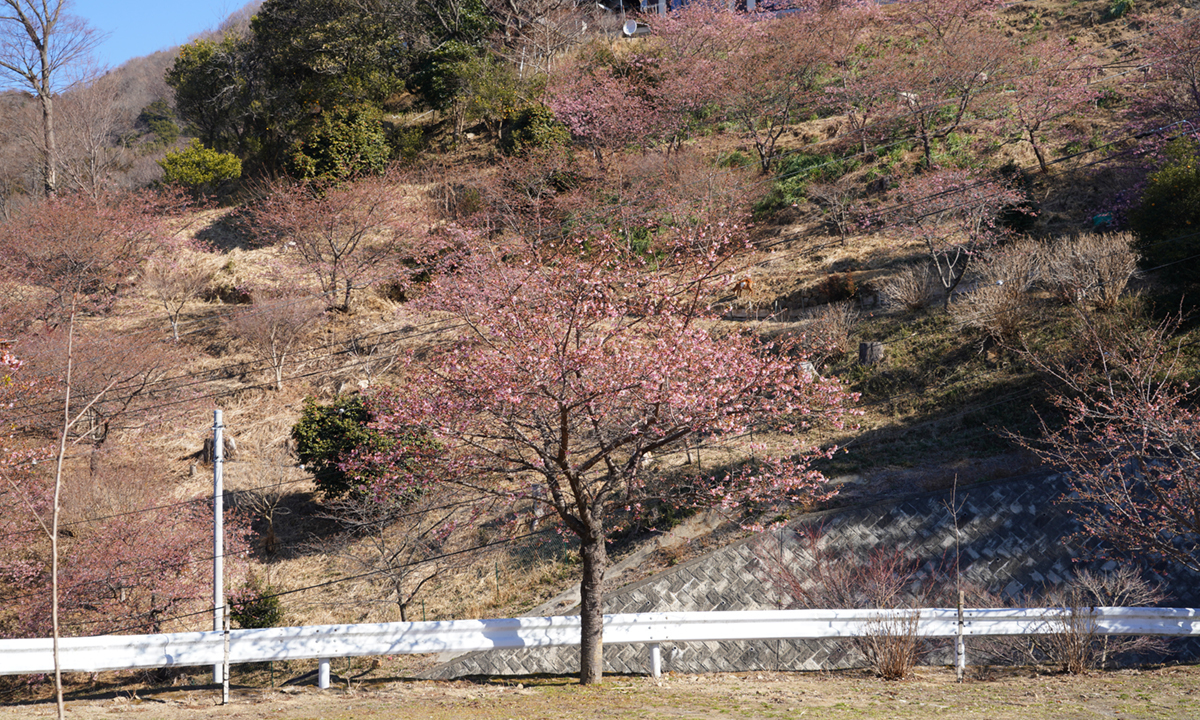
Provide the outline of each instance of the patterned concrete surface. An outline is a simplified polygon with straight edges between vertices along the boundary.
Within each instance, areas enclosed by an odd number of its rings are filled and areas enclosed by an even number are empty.
[[[1079,528],[1067,511],[1066,484],[1061,477],[1043,473],[957,489],[960,571],[965,582],[1011,597],[1034,592],[1071,576],[1091,549],[1074,536]],[[642,581],[609,592],[605,613],[774,609],[790,604],[768,577],[780,554],[791,567],[803,568],[807,557],[792,532],[774,532],[737,543]],[[792,529],[820,526],[828,546],[864,556],[877,549],[903,548],[921,563],[919,573],[924,579],[948,570],[954,565],[955,534],[950,492],[936,492],[810,515],[791,525]],[[663,670],[686,673],[761,670],[810,670],[857,665],[859,657],[851,643],[826,641],[663,643]],[[477,652],[461,656],[430,671],[427,677],[448,678],[470,675],[512,675],[573,672],[578,669],[577,648]],[[606,672],[649,673],[649,652],[647,647],[610,645],[605,648]],[[1196,607],[1199,586],[1194,575],[1176,570],[1172,573],[1172,605]],[[1098,569],[1109,569],[1116,565],[1110,560],[1090,564]]]

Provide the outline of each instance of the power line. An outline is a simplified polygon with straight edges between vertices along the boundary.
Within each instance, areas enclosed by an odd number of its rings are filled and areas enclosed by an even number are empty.
[[[212,498],[196,498],[188,500],[103,516],[95,517],[63,524],[61,528],[87,524],[94,524],[106,520],[134,514],[164,510],[202,503],[210,503]],[[226,494],[235,495],[239,492],[251,492],[263,489],[269,489],[281,486],[309,482],[308,477],[236,491],[231,491]],[[865,404],[867,407],[891,403],[904,397],[922,394],[926,391],[912,391],[901,395],[884,398]],[[1192,256],[1146,269],[1150,272],[1167,266],[1200,258],[1200,253]],[[36,528],[25,531],[16,531],[0,534],[0,539],[11,536],[36,532]],[[1200,236],[1200,232],[1169,239],[1167,242],[1182,240]],[[910,340],[920,336],[914,335],[883,342],[888,344]],[[290,376],[289,381],[314,374],[315,373],[304,373]],[[946,419],[942,418],[929,422],[940,422]]]
[[[128,389],[129,385],[118,385],[109,392],[109,402],[129,401],[140,395],[143,388],[152,388],[158,392],[173,393],[198,385],[204,385],[218,380],[220,375],[238,369],[245,369],[246,373],[266,371],[274,367],[269,359],[251,363],[237,362],[206,370],[182,373],[145,383],[137,383],[138,393],[133,395],[122,395],[112,392]],[[379,340],[394,336],[401,336],[406,339],[442,333],[464,327],[462,323],[445,327],[442,320],[435,320],[424,324],[425,326],[444,325],[431,330],[416,333],[411,326],[397,330],[382,331],[355,336],[350,341],[361,339]],[[16,424],[60,411],[61,402],[56,400],[46,400],[39,403],[49,409],[42,411],[35,410],[22,415],[11,416],[5,420]],[[192,397],[141,406],[140,411],[152,410],[219,396],[249,388],[243,387],[237,390]],[[318,356],[317,360],[328,360],[340,355],[354,355],[354,350],[342,349]],[[323,350],[346,344],[347,340],[338,340],[308,348],[310,350]],[[363,366],[372,364],[374,359],[366,358],[356,364]],[[308,373],[303,375],[289,375],[288,379],[307,376],[320,373]],[[37,402],[30,407],[37,408]],[[176,381],[184,381],[172,385]]]
[[[265,359],[255,363],[234,363],[201,372],[183,374],[158,380],[150,383],[140,383],[141,387],[151,387],[183,379],[191,379],[196,381],[191,383],[185,382],[168,388],[167,392],[179,391],[192,385],[210,382],[219,374],[237,368],[244,369],[249,365],[246,372],[263,371],[273,368],[273,364]],[[966,191],[983,184],[985,180],[981,180],[907,201],[876,211],[881,215],[893,213],[905,207],[911,207],[935,198]],[[1055,159],[1051,163],[1059,163],[1110,147],[1127,139],[1143,137],[1188,122],[1179,121],[1152,131],[1136,133],[1098,147],[1088,149],[1072,155]],[[414,337],[424,333],[414,334],[405,329],[360,335],[358,338],[373,338],[377,339],[403,333]],[[19,421],[56,411],[55,408],[16,417],[12,420]],[[308,348],[307,351],[326,349],[345,343],[345,341],[336,341]],[[940,213],[970,205],[966,202],[956,206],[930,211]],[[329,353],[326,358],[341,354],[348,354],[353,351],[343,350]],[[439,328],[429,333],[436,333],[461,327],[462,324],[448,328]],[[113,401],[130,400],[135,396],[118,396]],[[145,407],[152,408],[178,404],[178,400],[158,406],[152,405]],[[782,242],[793,242],[797,237],[793,236]],[[55,401],[45,401],[48,408]],[[431,321],[428,325],[437,324],[442,321]],[[362,364],[369,364],[371,360],[364,360]]]
[[[265,599],[283,597],[378,575],[402,571],[409,568],[452,557],[481,551],[490,548],[553,532],[557,532],[555,528],[549,528],[490,542],[460,550],[444,553],[412,562],[350,575],[310,585],[260,596]],[[155,622],[168,622],[200,616],[210,616],[214,609],[210,607],[203,610],[166,617],[155,618]],[[109,633],[116,634],[142,628],[143,624],[125,626]],[[75,625],[98,624],[106,621],[98,620],[82,622]]]

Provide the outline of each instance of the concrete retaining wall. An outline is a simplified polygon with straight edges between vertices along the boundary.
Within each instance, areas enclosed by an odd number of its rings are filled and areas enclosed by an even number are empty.
[[[1068,490],[1061,476],[1037,474],[957,489],[961,571],[964,581],[1011,597],[1069,578],[1092,549],[1071,537],[1080,529],[1060,500]],[[788,606],[767,577],[761,554],[782,554],[786,562],[803,566],[803,552],[798,556],[793,533],[771,533],[736,543],[644,580],[609,592],[605,607],[606,613],[772,609]],[[904,548],[922,562],[920,574],[927,576],[953,567],[955,542],[954,518],[949,509],[951,492],[935,492],[808,516],[791,526],[820,524],[826,542],[864,555],[878,548]],[[732,671],[829,669],[857,664],[860,658],[849,641],[765,641],[716,643],[663,644],[663,670],[687,673]],[[578,671],[577,648],[494,651],[467,654],[433,669],[426,677],[447,678],[475,675],[565,674]],[[649,653],[644,647],[612,646],[605,647],[606,672],[649,673]],[[1196,607],[1200,597],[1196,574],[1172,568],[1172,605]],[[1098,569],[1112,569],[1114,561],[1099,562]]]

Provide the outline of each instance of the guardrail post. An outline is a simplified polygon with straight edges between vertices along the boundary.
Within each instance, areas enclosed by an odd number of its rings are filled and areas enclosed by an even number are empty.
[[[956,660],[956,677],[958,682],[964,682],[966,663],[966,654],[964,638],[964,618],[963,614],[964,598],[964,591],[959,590],[958,596],[957,615],[957,633],[955,646]]]
[[[330,686],[330,658],[319,658],[318,681],[318,687],[321,689],[328,689]]]
[[[650,645],[651,665],[651,673],[654,678],[659,678],[661,675],[661,649],[659,643],[653,643]]]
[[[230,697],[230,665],[229,661],[230,651],[230,617],[229,606],[225,604],[224,609],[223,626],[223,661],[221,665],[222,671],[222,705],[229,705]]]

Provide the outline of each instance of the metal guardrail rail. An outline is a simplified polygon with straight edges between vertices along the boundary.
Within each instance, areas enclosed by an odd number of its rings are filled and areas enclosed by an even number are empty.
[[[508,648],[571,646],[580,644],[580,619],[577,615],[478,620],[308,626],[228,631],[228,659],[225,655],[225,633],[216,631],[144,635],[120,635],[60,638],[61,670],[79,672],[245,663],[278,660],[319,659],[319,687],[328,687],[330,658],[378,655],[458,652]],[[607,644],[647,644],[655,676],[660,668],[659,642],[845,638],[886,634],[895,623],[919,612],[916,633],[924,637],[956,637],[959,633],[958,613],[954,608],[904,610],[801,610],[651,613],[605,615],[603,641]],[[1061,608],[967,609],[963,611],[962,636],[1053,634],[1065,627],[1066,621],[1093,623],[1096,635],[1154,635],[1178,637],[1200,635],[1200,609],[1099,607],[1074,611]],[[0,675],[54,672],[51,639],[0,639]]]

